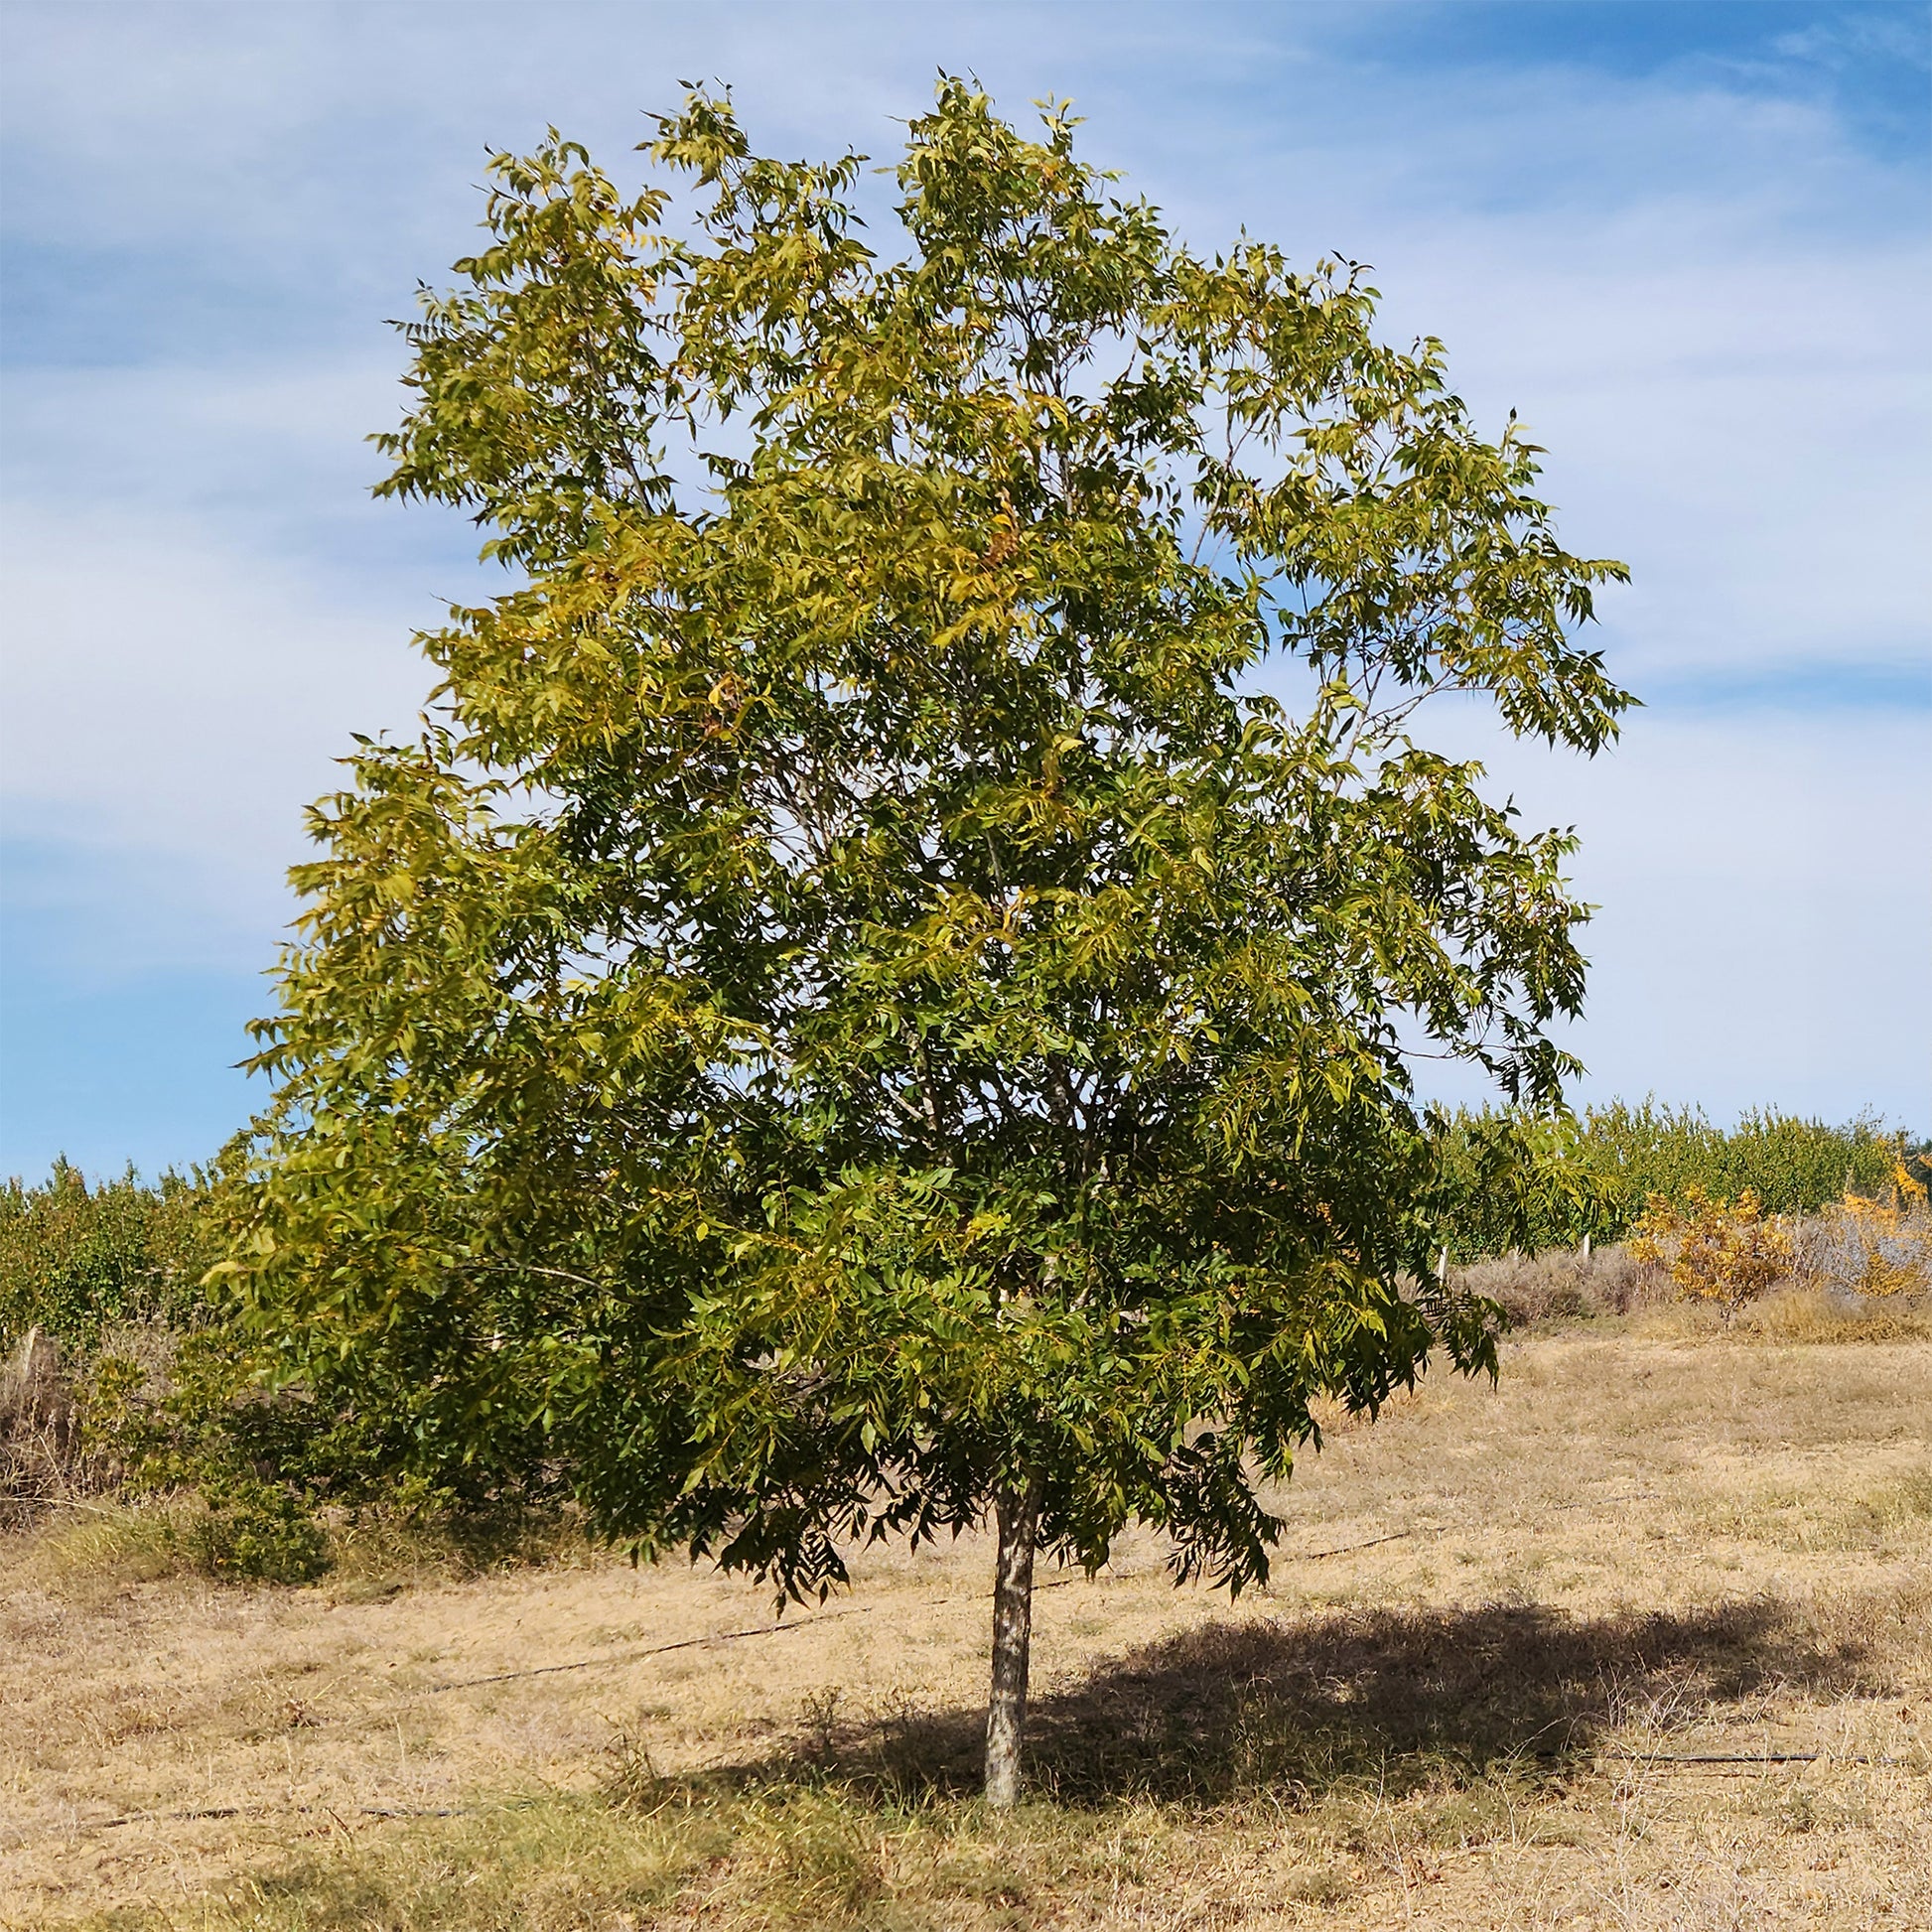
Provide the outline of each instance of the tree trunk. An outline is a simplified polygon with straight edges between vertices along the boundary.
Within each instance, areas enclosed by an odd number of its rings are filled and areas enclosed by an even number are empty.
[[[1036,1476],[1022,1490],[1001,1490],[996,1499],[998,1551],[994,1595],[992,1670],[985,1763],[985,1797],[994,1808],[1010,1809],[1018,1802],[1029,1672],[1035,1552],[1042,1484]]]

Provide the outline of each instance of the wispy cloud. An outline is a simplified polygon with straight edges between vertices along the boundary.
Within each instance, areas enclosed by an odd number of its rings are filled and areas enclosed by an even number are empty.
[[[227,545],[201,520],[147,509],[70,515],[15,504],[7,514],[14,548],[6,589],[10,653],[4,746],[9,837],[66,862],[53,869],[67,914],[46,931],[43,949],[87,978],[192,962],[228,966],[264,958],[290,907],[282,873],[305,854],[301,806],[341,781],[334,760],[350,748],[350,732],[408,727],[431,681],[424,665],[398,646],[397,626],[331,597],[327,579]]]
[[[1932,72],[1932,21],[1921,7],[1893,6],[1883,11],[1846,13],[1773,38],[1774,52],[1787,59],[1843,69],[1874,59],[1900,63],[1923,72]]]
[[[1932,957],[1932,900],[1910,859],[1916,828],[1932,820],[1932,773],[1927,711],[1777,710],[1641,716],[1615,751],[1589,761],[1472,732],[1466,742],[1532,824],[1576,825],[1585,837],[1573,869],[1580,894],[1599,908],[1584,939],[1592,967],[1588,1020],[1568,1040],[1588,1065],[1583,1096],[1657,1094],[1699,1100],[1720,1114],[1770,1101],[1843,1119],[1867,1104],[1925,1123],[1923,968]]]
[[[400,349],[381,325],[472,241],[484,149],[531,143],[550,121],[587,140],[613,173],[641,172],[642,109],[671,104],[681,75],[730,78],[757,138],[787,152],[891,148],[940,66],[977,71],[1012,110],[1048,91],[1077,96],[1090,149],[1207,248],[1248,227],[1306,259],[1328,248],[1374,263],[1391,335],[1442,335],[1457,385],[1490,424],[1515,406],[1550,447],[1548,482],[1568,541],[1632,563],[1637,581],[1605,602],[1602,635],[1617,668],[1650,700],[1617,758],[1561,786],[1507,749],[1498,771],[1585,834],[1582,879],[1605,906],[1587,1055],[1606,1084],[1922,1112],[1927,1017],[1907,995],[1925,935],[1855,854],[1924,805],[1923,757],[1932,396],[1924,144],[1871,137],[1857,108],[1879,66],[1923,58],[1904,9],[1783,13],[1754,40],[1731,9],[1721,46],[1667,23],[1710,10],[1383,6],[16,6],[5,65],[10,691],[6,813],[38,862],[15,873],[15,938],[41,957],[92,960],[103,999],[162,963],[244,972],[266,960],[289,905],[278,877],[350,730],[407,726],[428,679],[405,636],[479,582],[462,520],[369,504],[367,432],[393,420]]]

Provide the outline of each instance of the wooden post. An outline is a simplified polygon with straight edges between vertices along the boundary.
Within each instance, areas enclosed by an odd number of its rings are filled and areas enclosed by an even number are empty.
[[[996,1498],[998,1549],[994,1596],[992,1667],[985,1760],[985,1797],[995,1809],[1010,1809],[1018,1803],[1030,1661],[1032,1601],[1035,1547],[1042,1483],[1035,1476],[1024,1490],[1002,1490]]]

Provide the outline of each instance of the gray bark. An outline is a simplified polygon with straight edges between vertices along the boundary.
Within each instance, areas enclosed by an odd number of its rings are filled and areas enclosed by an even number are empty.
[[[998,1550],[994,1596],[992,1667],[985,1763],[985,1795],[990,1806],[1008,1810],[1018,1802],[1029,1674],[1034,1567],[1042,1485],[1036,1476],[1022,1490],[1002,1490],[996,1499]]]

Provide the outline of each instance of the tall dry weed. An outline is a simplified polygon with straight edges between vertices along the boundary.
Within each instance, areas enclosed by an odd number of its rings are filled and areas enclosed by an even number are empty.
[[[1932,1292],[1932,1212],[1928,1212],[1927,1189],[1900,1161],[1885,1191],[1871,1197],[1849,1191],[1806,1224],[1797,1244],[1797,1274],[1811,1284],[1835,1290],[1842,1295],[1882,1300],[1921,1298]]]
[[[20,1528],[68,1490],[77,1434],[74,1394],[64,1371],[58,1344],[40,1328],[32,1327],[0,1370],[0,1529]]]
[[[1532,1255],[1509,1255],[1457,1268],[1456,1285],[1501,1305],[1514,1327],[1548,1320],[1623,1315],[1672,1297],[1675,1289],[1656,1270],[1648,1270],[1621,1244],[1590,1250],[1551,1249]]]

